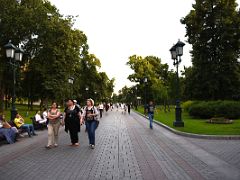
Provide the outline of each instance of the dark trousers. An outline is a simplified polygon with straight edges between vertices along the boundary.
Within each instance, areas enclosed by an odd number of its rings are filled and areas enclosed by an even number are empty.
[[[100,118],[102,118],[103,110],[103,109],[98,110],[100,111]]]
[[[95,145],[95,132],[97,124],[98,123],[94,120],[92,121],[86,121],[87,133],[88,131],[89,144],[94,145]]]
[[[78,134],[78,130],[76,129],[69,129],[71,141],[72,144],[78,143],[79,141]]]

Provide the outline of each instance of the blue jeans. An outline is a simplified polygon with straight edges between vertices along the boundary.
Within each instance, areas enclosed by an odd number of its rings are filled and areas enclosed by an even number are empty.
[[[95,132],[97,123],[94,119],[93,121],[86,121],[86,126],[88,134],[89,142],[89,144],[94,145],[95,145]]]
[[[0,134],[4,136],[9,144],[13,144],[15,141],[16,136],[16,132],[11,128],[7,129],[9,128],[0,128]]]
[[[32,124],[25,124],[20,127],[20,128],[27,131],[29,136],[36,134],[35,133],[34,128]]]
[[[152,113],[148,113],[148,114],[150,125],[151,130],[153,127],[153,122],[154,114]]]

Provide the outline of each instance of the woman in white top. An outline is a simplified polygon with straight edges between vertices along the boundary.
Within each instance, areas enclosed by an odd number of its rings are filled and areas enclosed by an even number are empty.
[[[102,118],[102,114],[104,109],[104,107],[103,103],[100,103],[98,109],[99,107],[100,117],[101,118]]]
[[[43,118],[44,121],[47,122],[48,115],[48,111],[45,107],[44,110],[42,114]]]
[[[37,111],[35,117],[36,122],[37,122],[41,124],[46,123],[47,120],[45,120],[41,117],[40,112],[41,111]]]

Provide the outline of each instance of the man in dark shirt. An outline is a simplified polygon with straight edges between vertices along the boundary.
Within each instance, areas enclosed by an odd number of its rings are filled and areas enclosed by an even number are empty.
[[[155,107],[153,103],[153,101],[150,101],[146,108],[147,111],[150,124],[150,129],[153,129],[153,121],[154,115]]]

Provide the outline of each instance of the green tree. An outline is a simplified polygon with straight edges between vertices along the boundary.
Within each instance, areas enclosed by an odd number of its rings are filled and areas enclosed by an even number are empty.
[[[147,100],[153,100],[157,102],[155,103],[161,103],[165,105],[165,110],[167,110],[167,106],[169,106],[169,105],[175,97],[176,92],[175,91],[175,84],[174,82],[176,78],[175,73],[169,71],[169,66],[166,64],[162,64],[161,59],[157,57],[152,56],[148,56],[144,58],[143,57],[134,55],[134,56],[129,57],[129,62],[127,63],[134,72],[134,73],[128,76],[129,80],[133,82],[138,83],[138,91],[143,100],[145,95],[144,93],[145,87],[144,79],[146,76],[148,80],[146,88],[147,88]]]
[[[196,0],[195,4],[193,4],[193,8],[188,15],[180,21],[186,26],[188,41],[192,46],[193,50],[191,51],[193,67],[186,73],[187,83],[185,91],[186,90],[189,94],[188,98],[204,100],[231,99],[240,93],[240,66],[238,61],[240,45],[240,18],[239,13],[237,10],[237,4],[235,0]]]
[[[98,71],[101,65],[100,60],[88,52],[87,36],[81,31],[73,28],[75,17],[71,16],[65,16],[61,15],[56,7],[46,0],[22,0],[20,4],[13,0],[6,1],[0,0],[0,98],[1,106],[0,111],[3,111],[3,98],[11,96],[12,83],[12,73],[5,57],[5,50],[3,47],[10,38],[15,45],[21,44],[25,52],[24,58],[20,69],[17,74],[17,96],[29,99],[30,106],[35,101],[41,99],[42,102],[50,100],[55,100],[62,102],[65,98],[69,97],[70,88],[68,82],[68,77],[74,77],[73,92],[75,98],[82,99],[86,97],[85,87],[89,86],[90,90],[88,96],[101,99],[99,91],[104,88],[103,96],[111,98],[114,86],[114,79],[109,79],[105,73]],[[100,88],[98,84],[100,79],[102,83]]]

